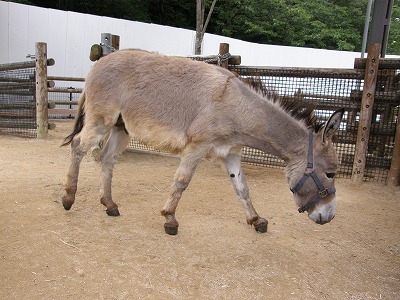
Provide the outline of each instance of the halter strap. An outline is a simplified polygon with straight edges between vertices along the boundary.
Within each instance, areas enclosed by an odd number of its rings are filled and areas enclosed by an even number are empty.
[[[313,132],[309,132],[309,136],[308,151],[308,156],[307,169],[313,169]]]
[[[334,188],[325,188],[320,180],[313,170],[313,134],[314,133],[310,132],[308,142],[308,153],[307,170],[299,181],[294,188],[290,188],[293,193],[297,193],[303,186],[309,177],[311,177],[316,185],[318,189],[318,194],[313,197],[303,206],[297,210],[301,213],[306,211],[321,200],[329,195],[334,194],[337,190]]]
[[[309,132],[308,147],[308,152],[307,169],[304,175],[303,176],[294,188],[291,188],[291,191],[294,193],[298,192],[304,184],[310,175],[313,174],[313,133],[311,132]]]

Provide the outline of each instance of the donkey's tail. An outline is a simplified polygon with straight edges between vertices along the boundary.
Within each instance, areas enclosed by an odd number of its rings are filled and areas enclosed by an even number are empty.
[[[80,98],[77,111],[75,118],[75,122],[73,132],[65,138],[61,146],[65,146],[70,144],[75,136],[76,135],[81,131],[84,125],[85,115],[84,109],[85,101],[85,92],[84,90]]]

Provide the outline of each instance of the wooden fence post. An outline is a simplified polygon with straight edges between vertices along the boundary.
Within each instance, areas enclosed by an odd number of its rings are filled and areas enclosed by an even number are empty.
[[[219,51],[219,55],[224,55],[229,53],[229,44],[225,43],[220,43]],[[228,59],[221,61],[221,67],[228,69]]]
[[[399,117],[400,119],[400,115],[398,112],[395,138],[393,152],[392,156],[391,167],[388,174],[387,185],[390,186],[398,186],[400,183],[400,122]]]
[[[35,61],[36,86],[36,109],[37,131],[37,138],[42,139],[46,139],[48,134],[48,101],[47,78],[47,43],[38,42],[36,45]]]
[[[112,35],[112,38],[111,45],[115,50],[119,50],[120,38],[120,36],[116,35]]]
[[[370,131],[372,116],[375,92],[379,62],[380,48],[380,44],[376,43],[374,44],[370,44],[368,50],[368,55],[365,70],[364,83],[361,106],[357,137],[354,160],[353,164],[352,179],[354,183],[361,184],[363,181],[365,171],[366,161]]]

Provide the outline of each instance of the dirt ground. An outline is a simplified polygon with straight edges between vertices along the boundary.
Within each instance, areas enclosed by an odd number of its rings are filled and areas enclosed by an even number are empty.
[[[62,209],[61,200],[69,159],[69,147],[59,147],[63,137],[68,134],[72,123],[58,122],[56,130],[51,131],[49,139],[45,141],[0,135],[0,299],[341,299],[400,299],[400,187],[392,188],[376,183],[365,183],[360,188],[347,179],[337,179],[338,213],[331,223],[322,226],[315,224],[297,211],[282,170],[244,165],[253,202],[260,215],[269,220],[268,233],[260,234],[246,224],[244,213],[232,190],[229,180],[218,166],[209,161],[203,161],[178,206],[177,216],[180,226],[178,236],[166,236],[163,228],[164,218],[160,216],[178,162],[177,158],[127,151],[121,156],[114,173],[114,199],[119,205],[121,217],[108,217],[98,199],[99,165],[89,157],[83,162],[77,199],[70,212]]]

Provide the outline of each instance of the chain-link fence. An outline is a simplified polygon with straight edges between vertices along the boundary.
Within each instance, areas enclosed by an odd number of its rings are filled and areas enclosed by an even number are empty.
[[[18,135],[25,137],[36,137],[36,112],[35,89],[35,68],[23,68],[19,69],[4,70],[0,71],[0,133]]]

